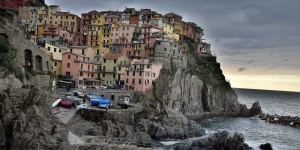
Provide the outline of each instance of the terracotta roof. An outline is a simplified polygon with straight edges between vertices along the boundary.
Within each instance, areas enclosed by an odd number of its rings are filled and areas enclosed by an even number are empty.
[[[103,58],[110,59],[116,59],[124,55],[125,54],[117,53],[108,53],[110,54],[105,54],[107,55],[103,56]]]

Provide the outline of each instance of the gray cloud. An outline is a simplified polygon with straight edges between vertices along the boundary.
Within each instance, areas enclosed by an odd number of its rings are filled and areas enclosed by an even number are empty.
[[[241,67],[237,70],[240,72],[242,72],[246,70],[246,68],[245,67]]]
[[[175,12],[182,15],[185,21],[192,21],[204,28],[205,36],[206,41],[211,42],[212,46],[212,51],[217,54],[219,60],[224,67],[233,67],[243,71],[247,68],[255,67],[260,68],[262,73],[265,68],[273,69],[275,75],[277,70],[284,70],[292,73],[300,69],[299,65],[300,51],[300,19],[299,15],[300,11],[300,0],[267,0],[263,1],[259,0],[244,1],[238,0],[188,0],[184,1],[180,0],[137,0],[139,1],[131,0],[91,0],[87,1],[81,0],[46,0],[46,4],[60,4],[63,11],[69,11],[79,15],[84,12],[95,10],[101,11],[106,10],[122,10],[126,7],[134,7],[138,9],[143,8],[150,8],[163,14],[169,12]]]

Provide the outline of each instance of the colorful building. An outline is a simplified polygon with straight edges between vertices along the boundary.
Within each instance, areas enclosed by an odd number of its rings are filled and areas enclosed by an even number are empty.
[[[18,11],[18,8],[22,7],[27,6],[27,5],[29,1],[30,0],[0,0],[0,6],[4,8],[11,9]]]
[[[101,64],[96,63],[94,60],[94,51],[92,48],[83,46],[73,46],[69,47],[67,52],[62,54],[62,71],[63,79],[68,81],[72,81],[75,85],[79,87],[87,85],[94,85],[99,86],[101,83],[101,78],[97,78],[96,74],[97,76],[98,69]]]
[[[146,92],[152,89],[152,84],[158,77],[159,76],[162,65],[153,63],[148,60],[149,59],[144,59],[138,60],[134,59],[131,63],[131,65],[130,67],[126,69],[126,73],[125,88],[128,89],[133,89],[137,91]]]
[[[163,20],[164,22],[173,23],[181,22],[182,20],[182,16],[179,15],[175,13],[171,12],[172,13],[168,13],[163,16]]]
[[[56,75],[61,75],[62,65],[62,52],[59,47],[48,43],[45,43],[45,49],[47,53],[51,56],[52,60],[52,67],[53,65],[52,72]]]
[[[102,76],[101,78],[103,82],[101,83],[104,85],[114,86],[121,87],[123,84],[124,86],[124,81],[121,79],[125,79],[122,76],[122,69],[121,69],[123,65],[129,64],[130,60],[129,59],[126,55],[117,53],[111,53],[104,55],[102,58]]]

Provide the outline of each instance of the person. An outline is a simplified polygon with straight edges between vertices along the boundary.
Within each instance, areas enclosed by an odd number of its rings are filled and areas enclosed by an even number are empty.
[[[108,111],[109,107],[109,105],[106,105],[106,111]]]

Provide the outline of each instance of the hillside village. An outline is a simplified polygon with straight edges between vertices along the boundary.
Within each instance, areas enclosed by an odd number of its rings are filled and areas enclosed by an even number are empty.
[[[89,85],[98,86],[103,85],[115,88],[124,89],[131,89],[144,92],[152,88],[152,82],[158,78],[163,63],[154,58],[181,58],[186,49],[182,41],[183,37],[188,37],[193,40],[198,44],[198,53],[210,54],[210,44],[203,42],[203,29],[192,22],[185,22],[181,16],[173,12],[162,14],[148,8],[139,10],[132,8],[126,8],[122,11],[98,11],[94,10],[86,13],[82,13],[80,17],[70,12],[65,12],[57,5],[53,5],[46,7],[19,7],[18,12],[21,21],[25,24],[27,37],[30,41],[48,53],[52,61],[52,65],[51,70],[57,77],[59,81],[71,82],[73,87],[81,88]],[[28,62],[29,67],[33,62]]]

